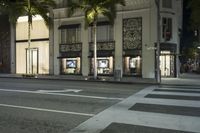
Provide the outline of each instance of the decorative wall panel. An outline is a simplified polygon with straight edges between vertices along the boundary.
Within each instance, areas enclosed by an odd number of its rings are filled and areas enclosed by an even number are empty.
[[[103,51],[102,50],[108,51],[106,50],[113,51],[115,50],[115,42],[111,41],[112,42],[97,42],[97,50]],[[93,43],[90,43],[90,51],[93,51],[94,50]]]
[[[60,44],[60,51],[61,53],[66,52],[71,52],[82,51],[82,43],[77,43],[73,44]]]
[[[141,50],[142,48],[142,18],[127,18],[129,19],[124,19],[123,22],[123,49],[125,50],[129,50],[134,49]]]

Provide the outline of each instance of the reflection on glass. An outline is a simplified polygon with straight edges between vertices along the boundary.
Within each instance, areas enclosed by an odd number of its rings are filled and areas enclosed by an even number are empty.
[[[98,57],[97,60],[97,73],[101,75],[102,73],[102,75],[106,75],[113,74],[113,57]],[[93,59],[91,59],[91,63],[90,68],[92,74],[93,72]]]
[[[63,58],[61,61],[61,73],[64,74],[80,74],[81,73],[80,70],[81,72],[81,68],[80,61],[81,61],[80,57],[76,57],[78,58]]]

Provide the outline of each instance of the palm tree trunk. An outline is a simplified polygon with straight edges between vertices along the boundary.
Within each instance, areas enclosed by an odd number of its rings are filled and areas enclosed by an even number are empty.
[[[161,20],[160,13],[160,0],[155,0],[155,1],[157,8],[157,39],[156,54],[156,79],[157,83],[160,83],[161,82],[161,78],[160,65],[160,37],[161,39],[160,32],[161,31],[160,28],[161,28],[160,25],[160,18]]]
[[[31,19],[32,15],[31,17],[29,13],[28,15],[28,47],[29,59],[28,64],[29,62],[28,67],[28,74],[31,74],[31,52],[30,48],[31,40],[31,28],[30,30],[31,26]],[[31,10],[30,0],[28,0],[28,11],[30,14]]]
[[[29,22],[28,25],[28,52],[29,56],[28,59],[29,57],[28,62],[28,74],[31,74],[31,52],[30,48],[31,40],[31,34],[30,30],[31,26],[30,28],[31,24]]]
[[[94,73],[94,79],[97,79],[97,36],[96,29],[97,23],[98,22],[94,21],[93,29],[94,39],[94,52],[93,50],[94,54],[94,69],[93,67]]]

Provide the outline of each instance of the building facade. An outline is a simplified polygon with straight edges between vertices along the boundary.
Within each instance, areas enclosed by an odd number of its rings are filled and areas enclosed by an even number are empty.
[[[98,19],[97,30],[97,63],[98,75],[102,75],[113,76],[116,70],[120,71],[122,76],[138,76],[144,78],[155,78],[155,50],[157,39],[157,8],[154,0],[127,0],[125,7],[118,6],[117,16],[114,25],[110,25],[106,18],[102,17]],[[72,17],[68,18],[66,9],[68,4],[66,0],[57,1],[58,7],[53,10],[54,18],[54,27],[52,36],[53,38],[53,54],[52,61],[53,73],[56,75],[63,74],[70,75],[68,74],[88,76],[93,74],[93,44],[91,27],[85,28],[83,13],[78,12]],[[161,52],[160,59],[160,67],[162,76],[169,77],[177,77],[179,72],[179,54],[180,32],[182,24],[182,0],[161,0],[160,7],[160,11],[161,19],[160,23],[161,31],[161,41],[160,48]]]
[[[0,73],[10,73],[11,69],[11,60],[10,62],[11,54],[11,50],[10,52],[11,46],[10,41],[11,37],[10,26],[8,19],[8,16],[4,15],[0,15],[0,20],[3,20],[1,21],[0,22]]]
[[[33,19],[31,30],[31,39],[30,50],[29,52],[28,45],[28,22],[27,24],[28,18],[26,17],[20,17],[18,20],[16,27],[16,36],[15,40],[16,48],[16,73],[19,74],[31,73],[32,74],[49,74],[49,30],[41,17],[36,15]]]
[[[156,61],[156,53],[157,31],[158,27],[157,22],[157,7],[154,0],[126,0],[126,7],[118,6],[116,20],[112,26],[105,17],[99,17],[97,25],[97,66],[98,76],[114,76],[116,71],[120,73],[121,77],[127,76],[136,77],[155,79]],[[33,21],[31,54],[32,52],[32,71],[39,74],[70,75],[77,75],[88,76],[93,75],[93,36],[91,27],[85,28],[84,16],[82,12],[76,12],[75,15],[69,18],[67,15],[67,6],[68,4],[66,0],[57,0],[57,7],[50,13],[53,18],[53,28],[48,29],[44,25],[41,19]],[[179,74],[179,56],[180,34],[182,23],[182,0],[160,0],[160,14],[161,18],[160,23],[161,34],[160,53],[160,65],[161,75],[164,77],[177,77]],[[25,29],[25,21],[19,21],[16,30],[16,73],[27,73],[27,35]],[[21,64],[25,64],[23,68]]]

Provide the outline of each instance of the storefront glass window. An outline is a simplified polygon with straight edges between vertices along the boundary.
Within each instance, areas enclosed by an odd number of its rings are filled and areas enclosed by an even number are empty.
[[[113,57],[98,57],[97,60],[97,73],[101,75],[102,73],[102,75],[113,74]],[[90,64],[91,68],[91,73],[93,73],[93,59],[91,59],[92,61],[91,62],[91,66]]]
[[[170,51],[161,51],[160,60],[160,66],[161,72],[161,76],[166,77],[174,77],[175,75],[175,59],[174,55],[172,55]]]
[[[125,69],[124,72],[125,75],[131,75],[140,76],[141,74],[141,65],[142,61],[141,60],[141,56],[132,57],[128,56],[124,58],[124,66],[125,64],[124,69]]]
[[[81,67],[80,62],[80,57],[76,57],[78,58],[63,58],[61,61],[62,65],[60,66],[62,67],[61,70],[62,70],[61,73],[64,74],[80,74]]]
[[[112,41],[114,40],[113,31],[113,26],[111,25],[99,25],[101,26],[97,26],[97,32],[96,30],[97,36],[97,42],[103,42]],[[93,42],[93,37],[94,39],[93,35],[94,35],[92,32],[92,27],[90,27],[89,30],[89,35],[90,33],[89,38],[90,42]]]
[[[62,29],[61,32],[61,43],[64,44],[65,44],[80,43],[81,41],[81,31],[80,26],[75,28],[70,28]]]

